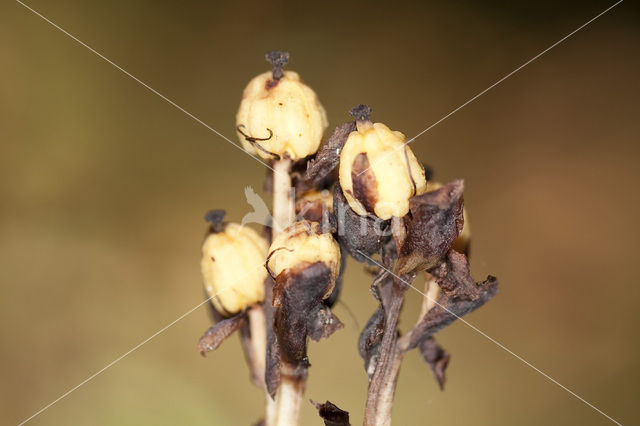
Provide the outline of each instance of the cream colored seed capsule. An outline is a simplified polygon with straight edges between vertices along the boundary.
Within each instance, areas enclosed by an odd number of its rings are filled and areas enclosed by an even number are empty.
[[[282,271],[291,270],[305,263],[311,264],[318,262],[322,262],[331,270],[332,282],[324,297],[329,297],[339,274],[341,256],[339,246],[330,233],[321,233],[319,223],[302,220],[294,223],[276,236],[269,249],[269,254],[267,266],[276,278]]]
[[[202,248],[201,268],[206,292],[215,307],[221,314],[228,316],[239,312],[252,304],[264,301],[264,285],[267,274],[263,266],[266,259],[269,243],[252,229],[233,223],[228,223],[222,232],[212,233],[207,236]]]
[[[339,179],[344,194],[352,209],[358,214],[363,216],[372,213],[385,221],[393,216],[402,217],[409,212],[409,198],[426,192],[426,181],[423,167],[417,160],[411,149],[405,143],[405,136],[400,132],[392,131],[385,125],[381,123],[372,124],[366,115],[357,120],[357,130],[350,134],[340,154]]]
[[[326,113],[313,90],[302,82],[299,75],[292,71],[281,71],[288,58],[288,53],[285,59],[276,63],[269,55],[275,54],[286,55],[282,52],[270,52],[266,57],[275,66],[273,71],[263,73],[252,79],[244,90],[242,100],[236,118],[238,135],[243,146],[249,153],[256,154],[265,159],[281,158],[287,155],[294,160],[309,156],[318,150],[324,131],[328,124]]]

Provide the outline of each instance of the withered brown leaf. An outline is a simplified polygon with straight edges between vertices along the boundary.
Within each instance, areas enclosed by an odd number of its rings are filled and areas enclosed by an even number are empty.
[[[463,191],[464,185],[462,180],[455,180],[437,190],[410,198],[410,214],[405,217],[406,236],[399,251],[399,257],[395,267],[395,273],[402,275],[410,272],[432,268],[449,250],[463,228]]]

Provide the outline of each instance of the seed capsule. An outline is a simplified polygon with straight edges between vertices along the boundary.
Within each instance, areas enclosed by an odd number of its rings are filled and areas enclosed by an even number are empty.
[[[264,300],[264,284],[267,277],[265,269],[259,266],[265,262],[268,249],[268,242],[252,229],[235,223],[227,223],[220,232],[214,232],[208,235],[203,245],[202,250],[201,268],[206,292],[217,311],[226,316],[238,313],[250,305]]]
[[[364,216],[371,213],[386,221],[393,216],[402,217],[409,212],[409,198],[426,192],[426,181],[423,167],[417,160],[411,149],[405,143],[405,137],[402,133],[390,130],[386,125],[369,121],[369,108],[364,106],[357,106],[350,112],[356,116],[357,131],[350,133],[340,155],[339,178],[345,196],[350,206],[357,214]]]
[[[311,221],[322,223],[333,212],[333,195],[330,190],[312,190],[305,193],[295,202],[295,212],[298,217]]]
[[[271,52],[266,56],[273,66],[273,71],[263,73],[252,79],[244,90],[242,100],[236,118],[238,135],[243,146],[249,153],[256,154],[265,159],[281,158],[287,155],[294,160],[306,157],[316,152],[320,145],[323,133],[328,124],[326,113],[313,90],[302,82],[297,72],[281,70],[288,60],[288,54],[284,52]]]
[[[339,274],[341,256],[339,246],[330,233],[321,233],[319,222],[303,221],[296,222],[276,236],[269,249],[267,266],[272,274],[276,277],[283,272],[298,272],[306,265],[310,265],[319,262],[323,263],[330,271],[331,281],[327,287],[324,298],[328,297],[335,286],[335,282]]]

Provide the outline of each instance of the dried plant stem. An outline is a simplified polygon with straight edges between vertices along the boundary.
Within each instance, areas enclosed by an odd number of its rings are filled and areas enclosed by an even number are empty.
[[[397,323],[402,304],[404,292],[398,285],[404,285],[394,281],[394,290],[391,302],[387,309],[383,340],[380,345],[379,354],[374,373],[370,380],[365,411],[364,426],[370,426],[391,425],[391,413],[396,384],[403,355],[397,348]]]
[[[387,317],[384,337],[381,345],[378,363],[370,384],[365,415],[365,426],[387,426],[391,424],[391,413],[395,391],[400,369],[404,355],[408,347],[408,343],[411,336],[411,332],[397,339],[397,322],[402,304],[402,296],[406,290],[405,284],[396,279],[394,283],[394,293]],[[439,286],[431,275],[427,274],[424,293],[428,296],[424,299],[418,320],[418,324],[427,312],[435,306],[435,300],[439,293]]]
[[[364,426],[387,426],[391,424],[391,414],[396,386],[404,352],[399,350],[397,325],[407,286],[400,278],[394,276],[392,285],[391,298],[385,308],[386,315],[383,338],[378,351],[379,355],[374,373],[370,380],[366,405]],[[406,235],[405,229],[401,218],[393,217],[391,224],[392,233],[397,247],[401,245]]]
[[[300,367],[292,367],[283,362],[281,374],[281,382],[275,397],[275,408],[271,417],[267,417],[267,426],[286,426],[298,424],[305,388],[307,375],[306,368],[302,372]],[[291,159],[284,158],[274,162],[273,191],[273,237],[293,222],[295,214],[294,205],[295,200],[292,193],[291,178],[289,173],[291,165]]]

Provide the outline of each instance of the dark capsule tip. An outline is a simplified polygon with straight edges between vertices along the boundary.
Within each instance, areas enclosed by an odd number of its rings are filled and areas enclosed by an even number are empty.
[[[226,214],[225,210],[209,210],[205,215],[205,220],[213,225],[218,225],[222,223],[225,215]]]
[[[370,118],[372,110],[369,106],[362,104],[355,106],[349,111],[350,115],[358,121],[370,121]]]
[[[281,51],[274,50],[266,53],[265,57],[268,62],[272,65],[272,69],[273,79],[277,82],[283,75],[283,69],[285,65],[289,62],[290,56],[289,52]]]

